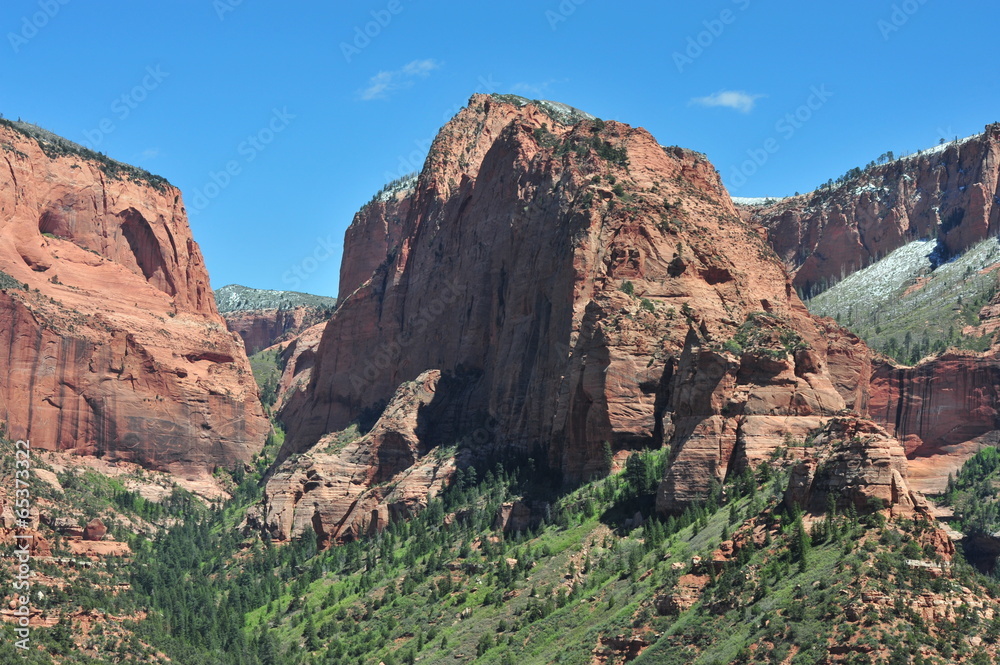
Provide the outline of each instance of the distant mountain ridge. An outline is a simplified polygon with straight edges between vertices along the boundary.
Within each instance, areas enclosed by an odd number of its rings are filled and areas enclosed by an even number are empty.
[[[982,133],[904,157],[852,171],[838,181],[809,194],[783,199],[769,205],[746,207],[741,211],[752,223],[765,228],[772,247],[793,273],[794,285],[808,299],[847,277],[916,239],[935,239],[942,259],[958,255],[986,238],[1000,234],[1000,124],[991,124]]]
[[[240,285],[230,284],[214,291],[216,303],[220,313],[269,309],[291,309],[297,307],[332,308],[337,305],[337,298],[290,291],[256,289]]]

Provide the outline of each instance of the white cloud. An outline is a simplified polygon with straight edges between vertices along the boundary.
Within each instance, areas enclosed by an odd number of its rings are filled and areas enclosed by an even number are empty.
[[[757,100],[766,96],[761,94],[750,94],[743,91],[729,91],[723,90],[711,95],[692,99],[691,103],[697,105],[707,107],[721,107],[734,109],[743,113],[748,113],[753,110]]]
[[[540,98],[544,97],[552,84],[557,81],[553,79],[548,80],[540,83],[518,82],[511,86],[511,93],[527,97]]]
[[[388,99],[391,92],[412,87],[417,79],[426,78],[434,70],[439,68],[442,64],[432,59],[411,61],[398,70],[384,71],[379,72],[369,80],[368,86],[359,92],[360,98],[365,101],[369,101],[377,99]]]

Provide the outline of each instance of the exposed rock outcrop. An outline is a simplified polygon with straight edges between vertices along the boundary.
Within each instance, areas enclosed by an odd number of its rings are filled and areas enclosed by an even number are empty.
[[[266,485],[263,514],[254,517],[275,539],[283,540],[315,533],[323,546],[335,541],[349,541],[384,528],[393,520],[413,516],[448,483],[455,469],[454,459],[434,450],[439,444],[424,422],[427,409],[434,410],[441,376],[439,371],[429,371],[400,387],[372,430],[366,435],[352,438],[342,433],[326,436],[309,452],[278,467]]]
[[[91,541],[102,541],[107,533],[107,528],[100,519],[96,518],[92,520],[84,527],[82,536],[84,540]]]
[[[949,474],[957,474],[963,463],[984,446],[1000,444],[1000,350],[985,354],[966,352],[950,352],[911,368],[903,367],[887,362],[879,363],[873,373],[868,411],[872,419],[884,425],[887,431],[901,441],[909,459],[910,484],[915,488],[928,493],[944,492]]]
[[[7,122],[0,129],[0,269],[8,278],[0,295],[0,348],[7,349],[0,360],[0,412],[11,438],[30,439],[33,448],[65,450],[125,460],[187,476],[207,475],[216,467],[246,463],[262,445],[268,427],[241,342],[225,328],[215,306],[202,256],[190,233],[179,191],[153,176],[143,183],[133,178],[135,169],[87,154],[71,144],[32,138]]]
[[[272,309],[236,311],[224,313],[223,317],[229,330],[238,334],[243,340],[247,355],[252,355],[273,345],[291,340],[309,328],[326,321],[331,314],[330,310],[307,307],[296,307],[292,309]]]
[[[875,261],[912,240],[919,238],[937,238],[945,255],[960,253],[977,242],[1000,232],[1000,123],[986,126],[983,134],[874,167],[831,191],[822,188],[810,194],[785,200],[773,205],[745,209],[752,220],[766,228],[769,241],[781,258],[795,268],[794,284],[806,292],[820,289]]]
[[[815,513],[822,513],[827,510],[829,497],[833,495],[836,508],[840,512],[853,507],[860,512],[889,509],[895,514],[911,516],[917,513],[926,514],[926,501],[906,484],[907,462],[903,447],[884,430],[871,422],[852,417],[838,417],[831,420],[812,440],[804,460],[793,468],[785,498],[786,502]]]
[[[403,240],[404,219],[409,215],[413,189],[417,182],[415,178],[402,186],[381,193],[358,212],[345,234],[343,257],[340,270],[339,285],[339,296],[342,301],[368,280],[380,266],[400,250]]]
[[[518,499],[518,501],[503,503],[499,508],[493,525],[495,529],[507,533],[520,533],[539,526],[545,520],[550,518],[550,507],[548,503],[536,501],[529,503]]]
[[[316,351],[327,323],[323,322],[310,327],[295,336],[281,351],[280,357],[283,368],[277,391],[277,398],[274,407],[275,412],[280,410],[293,392],[304,391],[309,384],[316,359]]]
[[[982,134],[870,168],[845,184],[765,206],[740,207],[741,214],[752,223],[760,225],[774,250],[794,271],[794,283],[802,292],[816,292],[918,238],[933,238],[939,243],[931,261],[940,261],[971,248],[977,242],[1000,233],[1000,124],[989,125]],[[904,445],[909,460],[910,486],[925,492],[943,491],[949,473],[954,473],[982,446],[1000,443],[998,411],[1000,388],[996,350],[983,354],[952,351],[908,369],[886,360],[866,361],[867,350],[847,338],[829,344],[847,363],[831,358],[830,369],[841,392],[851,384],[860,387],[856,399],[847,407],[880,423]],[[980,310],[981,325],[965,327],[966,335],[995,335],[1000,322],[1000,301],[996,297]]]

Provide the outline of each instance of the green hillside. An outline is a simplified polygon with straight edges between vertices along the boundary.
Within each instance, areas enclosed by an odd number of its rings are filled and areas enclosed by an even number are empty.
[[[906,364],[914,364],[927,355],[952,347],[982,350],[989,347],[990,339],[962,335],[963,327],[978,325],[980,308],[987,303],[998,290],[998,269],[1000,265],[1000,243],[994,237],[980,243],[958,257],[938,264],[935,241],[918,240],[901,247],[871,266],[854,273],[806,302],[812,313],[833,318],[863,339],[873,348]]]
[[[165,535],[139,549],[131,574],[134,607],[152,607],[155,611],[135,628],[139,643],[153,645],[175,662],[211,665],[427,664],[568,665],[633,662],[639,665],[695,663],[986,663],[1000,633],[1000,623],[967,606],[951,621],[926,622],[916,609],[928,593],[959,608],[967,593],[1000,592],[993,581],[959,560],[949,568],[934,549],[930,523],[902,519],[887,524],[882,515],[831,514],[807,527],[799,513],[781,507],[787,473],[762,469],[757,478],[745,473],[679,518],[651,519],[654,483],[664,461],[663,451],[634,457],[624,472],[557,496],[544,473],[524,474],[496,465],[462,472],[456,483],[414,520],[396,523],[377,537],[320,552],[312,539],[277,545],[236,529],[259,492],[254,476],[243,477],[235,500],[224,510],[193,513]],[[498,507],[526,494],[549,503],[536,526],[522,533],[503,533],[493,527]],[[741,543],[716,564],[707,564],[723,540]],[[972,649],[968,640],[975,635],[990,649]],[[642,527],[632,521],[637,510],[646,518]],[[868,601],[872,598],[891,597],[884,605]]]

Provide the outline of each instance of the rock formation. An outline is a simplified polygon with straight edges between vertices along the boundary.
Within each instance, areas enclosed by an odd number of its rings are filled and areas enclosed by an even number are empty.
[[[252,355],[275,344],[289,341],[308,328],[328,319],[336,306],[337,298],[290,291],[255,289],[239,285],[227,285],[214,292],[218,308],[230,330],[239,334],[243,340],[248,355]]]
[[[103,539],[107,533],[107,528],[100,519],[95,518],[86,525],[83,531],[83,539],[89,541],[99,541]]]
[[[204,262],[188,226],[180,192],[161,179],[104,158],[30,126],[4,122],[0,132],[0,270],[4,274],[0,302],[0,344],[7,349],[0,361],[0,414],[12,438],[30,439],[34,448],[60,450],[138,462],[148,467],[190,476],[210,473],[215,467],[247,462],[261,448],[267,428],[241,341],[227,330],[215,307]]]
[[[877,166],[831,190],[824,189],[767,206],[744,209],[754,222],[766,228],[769,241],[781,258],[795,269],[794,284],[806,293],[825,286],[875,261],[912,240],[919,238],[938,238],[944,256],[958,254],[984,238],[1000,234],[1000,134],[1000,124],[992,124],[982,134]]]
[[[900,440],[906,449],[912,486],[924,492],[940,493],[945,489],[948,475],[957,473],[966,460],[983,447],[1000,444],[1000,350],[985,354],[952,351],[911,368],[903,367],[887,361],[879,363],[873,373],[868,411],[871,419],[883,424],[888,432]]]
[[[926,504],[922,496],[912,491],[906,482],[907,460],[903,447],[884,430],[871,422],[852,417],[839,417],[832,420],[817,434],[810,438],[809,445],[804,451],[805,459],[793,468],[785,498],[786,502],[815,513],[826,512],[830,495],[839,513],[853,507],[860,512],[889,509],[896,513],[911,517],[917,512],[926,513]]]
[[[312,326],[298,334],[281,349],[280,358],[283,368],[279,384],[276,393],[277,397],[274,407],[275,412],[280,410],[292,393],[304,391],[309,384],[316,357],[316,351],[327,323],[323,322]]]
[[[750,222],[761,226],[774,250],[793,270],[795,286],[805,293],[817,291],[917,238],[934,238],[939,245],[933,260],[940,261],[968,249],[982,239],[1000,234],[1000,124],[986,126],[985,133],[870,168],[842,185],[763,206],[740,207],[741,214]],[[857,345],[832,343],[830,348],[843,347],[843,353],[860,361],[843,364],[831,359],[830,368],[842,393],[845,386],[858,385],[860,400],[849,407],[873,419],[901,441],[909,457],[910,486],[925,492],[942,492],[949,473],[954,473],[981,447],[999,442],[997,353],[950,352],[907,369],[888,360],[864,361],[867,350]],[[995,298],[980,310],[981,325],[965,327],[964,334],[994,336],[1000,321],[1000,299]]]
[[[247,310],[227,312],[222,315],[228,329],[238,334],[243,340],[247,355],[252,355],[273,345],[291,340],[307,329],[329,319],[329,310],[301,306],[290,309],[275,309]]]
[[[351,540],[383,528],[392,520],[412,516],[446,485],[455,469],[454,460],[432,452],[425,421],[427,409],[433,410],[441,377],[439,371],[430,371],[401,386],[373,429],[367,435],[352,438],[343,433],[327,435],[307,453],[279,468],[266,485],[264,515],[256,517],[275,539],[283,540],[315,532],[322,544]]]
[[[795,295],[783,266],[754,229],[740,219],[711,164],[699,153],[661,146],[646,131],[578,115],[569,119],[515,99],[477,95],[439,134],[413,190],[357,215],[348,236],[344,297],[318,344],[308,386],[291,394],[280,414],[290,429],[278,462],[323,444],[324,437],[381,411],[399,387],[431,369],[462,377],[451,400],[462,405],[446,433],[440,429],[424,445],[445,446],[472,432],[486,432],[479,446],[521,456],[540,449],[550,465],[571,481],[607,472],[606,451],[673,444],[672,461],[658,499],[661,511],[677,511],[706,493],[732,469],[759,462],[789,437],[802,436],[839,411],[865,405],[872,360],[861,342],[830,323],[813,320]],[[271,524],[308,524],[273,505]],[[322,516],[322,524],[339,523],[348,505]],[[387,250],[378,265],[364,238]],[[349,256],[364,245],[366,255],[356,261]],[[272,484],[290,469],[278,466]]]
[[[357,214],[345,234],[343,255],[339,281],[339,298],[343,300],[368,280],[392,252],[398,252],[402,242],[403,223],[409,212],[413,190],[417,182],[415,178],[405,180],[397,187],[387,189],[381,192]]]

